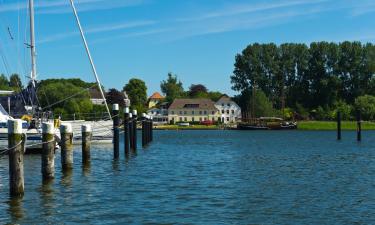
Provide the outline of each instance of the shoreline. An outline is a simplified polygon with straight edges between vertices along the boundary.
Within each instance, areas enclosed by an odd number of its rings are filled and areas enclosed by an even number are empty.
[[[305,131],[337,131],[337,123],[334,121],[299,121],[296,130]],[[187,127],[175,125],[164,125],[160,126],[154,126],[154,130],[238,130],[234,128],[224,128],[220,126],[215,125],[211,126],[199,125],[194,125]],[[342,121],[342,131],[355,131],[357,128],[357,121]],[[363,121],[361,122],[363,132],[364,131],[368,131],[375,130],[375,122]]]

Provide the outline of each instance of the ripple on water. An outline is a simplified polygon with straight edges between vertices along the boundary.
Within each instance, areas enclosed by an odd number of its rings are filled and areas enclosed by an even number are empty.
[[[113,160],[111,146],[93,147],[90,165],[81,165],[81,153],[78,146],[75,150],[74,170],[69,173],[61,173],[59,150],[56,155],[56,177],[52,182],[43,184],[40,173],[40,156],[25,156],[25,178],[26,193],[22,199],[10,199],[8,191],[8,163],[6,157],[0,158],[0,223],[41,224],[71,223],[94,224],[138,223],[147,224],[286,224],[349,224],[375,224],[375,153],[375,132],[363,132],[363,143],[357,144],[354,132],[343,132],[343,141],[337,143],[334,132],[313,132],[289,131],[285,132],[195,131],[155,131],[155,141],[147,149],[139,149],[138,154],[128,159]]]

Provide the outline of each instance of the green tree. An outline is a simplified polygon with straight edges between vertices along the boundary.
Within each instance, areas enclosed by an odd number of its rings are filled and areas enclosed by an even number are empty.
[[[14,90],[18,92],[22,90],[23,88],[22,82],[18,74],[12,74],[10,77],[9,82],[9,86],[14,89]]]
[[[7,77],[3,74],[1,74],[0,77],[0,89],[5,90],[9,90],[9,82]]]
[[[178,81],[177,76],[178,75],[173,75],[172,73],[168,73],[168,77],[167,80],[163,80],[160,85],[161,90],[162,92],[166,97],[166,102],[171,103],[175,98],[179,98],[184,96],[184,91],[183,86],[181,81]]]
[[[218,101],[222,96],[224,94],[218,91],[211,91],[209,92],[208,93],[208,98],[209,98],[213,101],[215,102]]]
[[[123,91],[126,91],[127,95],[128,95],[131,102],[131,108],[135,109],[140,113],[145,112],[146,108],[145,107],[147,100],[147,88],[145,82],[139,79],[133,78],[129,80],[129,82],[123,87]]]
[[[363,119],[366,120],[374,120],[375,118],[375,96],[367,95],[363,95],[365,96],[361,96],[355,99],[355,109],[360,111]]]
[[[84,114],[88,114],[92,111],[93,107],[92,102],[91,104],[89,93],[80,87],[78,87],[68,82],[44,82],[42,81],[39,86],[37,92],[38,98],[42,108],[44,108],[47,110],[52,110],[56,114],[64,114],[65,118],[72,118],[72,114],[76,114],[78,116],[75,118],[80,118],[84,119]]]

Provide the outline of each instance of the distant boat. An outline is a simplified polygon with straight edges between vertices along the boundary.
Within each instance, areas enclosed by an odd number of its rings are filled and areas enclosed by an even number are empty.
[[[242,130],[290,130],[297,129],[297,122],[291,122],[285,121],[281,118],[275,117],[261,117],[259,118],[254,120],[250,122],[242,122],[237,125],[237,129]]]

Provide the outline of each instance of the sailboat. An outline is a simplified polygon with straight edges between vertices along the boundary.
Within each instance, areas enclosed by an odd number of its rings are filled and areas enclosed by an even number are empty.
[[[6,125],[8,120],[12,118],[5,110],[1,104],[5,105],[7,101],[10,110],[11,107],[16,114],[26,115],[32,115],[32,121],[24,121],[23,126],[27,135],[27,140],[26,145],[30,144],[31,141],[41,143],[41,122],[53,122],[53,118],[50,117],[51,113],[42,111],[41,107],[39,107],[36,91],[38,84],[37,77],[36,53],[34,19],[34,0],[28,0],[29,4],[30,30],[30,43],[26,45],[29,47],[31,55],[31,73],[30,80],[26,88],[19,93],[6,97],[0,97],[0,137],[7,138],[7,129]],[[105,104],[109,119],[100,121],[85,121],[81,120],[67,121],[61,121],[61,123],[71,123],[73,128],[74,138],[77,142],[81,137],[81,126],[84,124],[91,124],[93,131],[92,143],[111,143],[113,135],[112,132],[112,119],[100,81],[92,58],[90,52],[75,6],[73,0],[69,0],[72,7],[87,55],[89,59],[92,71],[95,77],[98,88]],[[58,127],[56,127],[56,138],[59,139],[60,135]],[[41,145],[36,147],[41,147]]]

